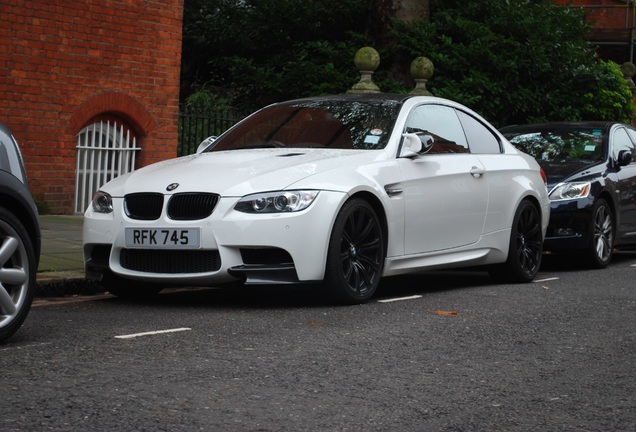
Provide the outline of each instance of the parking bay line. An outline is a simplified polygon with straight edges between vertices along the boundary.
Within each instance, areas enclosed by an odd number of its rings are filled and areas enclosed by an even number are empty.
[[[400,301],[412,300],[415,299],[422,298],[422,295],[412,295],[414,296],[403,297],[386,299],[378,300],[378,302],[382,303],[386,303]]]
[[[551,277],[542,279],[534,280],[535,283],[547,282],[550,281],[558,280],[561,278],[557,277]]]
[[[128,339],[145,336],[161,334],[177,332],[185,331],[189,331],[193,329],[190,328],[175,328],[177,329],[172,329],[153,331],[133,334],[123,335],[114,336],[115,338],[120,339]]]

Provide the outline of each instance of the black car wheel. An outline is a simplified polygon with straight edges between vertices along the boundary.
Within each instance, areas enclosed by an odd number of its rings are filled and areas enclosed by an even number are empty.
[[[29,312],[34,294],[36,278],[36,258],[33,246],[27,231],[17,217],[4,208],[0,208],[0,341],[5,340],[18,330]]]
[[[536,206],[528,200],[523,200],[519,206],[513,220],[509,250],[506,262],[492,267],[489,273],[497,280],[514,283],[523,283],[532,281],[535,277],[539,270],[542,259],[543,247],[543,238],[540,213]]]
[[[590,243],[586,252],[586,260],[591,268],[605,268],[610,263],[613,253],[614,229],[614,220],[612,211],[607,202],[603,199],[598,199],[593,208],[591,230],[592,235]]]
[[[364,302],[371,298],[378,287],[384,262],[384,245],[383,234],[378,217],[369,203],[361,199],[353,199],[344,205],[336,219],[329,244],[326,269],[325,284],[328,291],[336,301],[349,304],[356,304]]]

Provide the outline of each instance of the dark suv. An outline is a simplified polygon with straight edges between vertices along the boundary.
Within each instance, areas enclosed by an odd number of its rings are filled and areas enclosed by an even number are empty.
[[[23,323],[30,309],[35,289],[37,266],[38,268],[41,240],[37,209],[28,187],[22,159],[18,145],[15,139],[4,125],[0,124],[0,342],[5,340],[15,333]]]

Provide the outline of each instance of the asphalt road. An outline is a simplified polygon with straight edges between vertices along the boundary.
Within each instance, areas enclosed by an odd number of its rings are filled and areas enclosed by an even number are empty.
[[[586,272],[561,261],[547,261],[535,283],[520,285],[496,285],[483,272],[433,272],[415,277],[386,279],[375,301],[360,306],[338,307],[322,304],[310,290],[286,287],[170,291],[149,302],[136,303],[105,296],[37,300],[25,324],[12,339],[0,347],[0,431],[550,431],[636,431],[636,253],[619,254],[607,270]]]

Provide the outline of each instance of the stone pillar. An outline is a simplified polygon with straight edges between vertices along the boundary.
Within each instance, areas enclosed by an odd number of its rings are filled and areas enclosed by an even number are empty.
[[[416,84],[414,89],[409,93],[414,95],[433,96],[433,95],[426,87],[426,82],[433,76],[434,70],[434,66],[431,60],[425,57],[418,57],[411,63],[410,72]]]
[[[380,63],[380,57],[378,52],[372,47],[363,47],[354,55],[354,63],[361,76],[360,81],[354,85],[352,87],[347,93],[380,93],[381,91],[377,85],[372,81],[372,75],[378,67]]]

